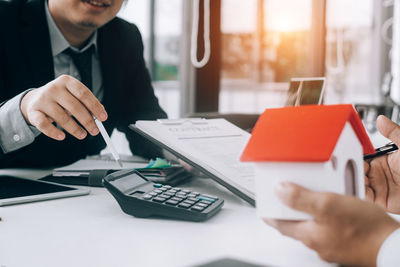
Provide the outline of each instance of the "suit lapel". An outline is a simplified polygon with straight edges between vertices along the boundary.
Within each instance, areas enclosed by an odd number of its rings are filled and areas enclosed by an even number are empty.
[[[22,25],[21,35],[22,43],[29,73],[31,74],[34,86],[38,87],[43,85],[54,79],[54,65],[51,51],[51,47],[49,34],[45,12],[44,1],[42,0],[29,0],[26,4],[22,13]]]

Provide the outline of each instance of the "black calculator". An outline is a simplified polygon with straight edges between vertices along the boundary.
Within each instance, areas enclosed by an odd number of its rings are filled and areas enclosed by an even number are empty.
[[[135,170],[131,169],[118,171],[108,175],[103,180],[103,185],[115,198],[124,212],[137,217],[141,217],[160,216],[193,221],[204,221],[216,214],[220,210],[225,201],[215,196],[211,196],[204,194],[166,185],[151,182]]]

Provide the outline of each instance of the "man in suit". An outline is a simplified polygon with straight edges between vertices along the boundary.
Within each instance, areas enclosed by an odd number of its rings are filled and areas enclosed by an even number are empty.
[[[121,19],[115,17],[125,0],[0,0],[0,167],[46,167],[67,164],[91,154],[98,154],[105,146],[92,115],[104,122],[104,126],[110,135],[115,128],[125,133],[133,153],[146,157],[152,157],[161,153],[158,149],[130,130],[127,126],[139,119],[154,119],[167,117],[154,94],[150,78],[143,59],[143,46],[141,36],[136,26]]]

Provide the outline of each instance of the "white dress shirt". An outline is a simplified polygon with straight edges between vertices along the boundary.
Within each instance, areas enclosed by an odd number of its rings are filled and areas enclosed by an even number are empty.
[[[380,267],[400,267],[400,228],[399,228],[386,238],[379,251],[377,259],[377,266]]]

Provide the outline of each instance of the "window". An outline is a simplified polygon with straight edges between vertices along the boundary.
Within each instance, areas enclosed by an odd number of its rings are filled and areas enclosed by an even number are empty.
[[[237,112],[260,113],[267,107],[280,106],[284,104],[288,87],[287,83],[291,77],[326,76],[327,80],[325,103],[376,103],[380,101],[379,88],[382,81],[382,68],[379,64],[387,65],[389,48],[384,53],[378,42],[383,42],[381,36],[389,33],[382,33],[382,20],[377,22],[377,17],[381,16],[383,6],[387,1],[359,0],[251,0],[247,1],[233,0],[222,0],[222,72],[219,112]],[[319,72],[310,64],[320,64]]]
[[[154,73],[154,80],[159,81],[177,81],[178,79],[179,55],[180,37],[182,29],[182,0],[174,0],[162,1],[156,1],[154,18],[155,22],[155,34]]]
[[[278,106],[283,105],[290,78],[309,76],[308,62],[310,53],[310,34],[312,11],[311,0],[253,0],[249,1],[231,0],[222,0],[222,71],[220,101],[219,112],[238,112],[259,113],[269,106]]]
[[[346,102],[349,103],[368,103],[375,102],[379,99],[375,99],[378,85],[373,81],[374,77],[374,72],[378,71],[376,61],[374,57],[373,38],[380,38],[380,35],[374,35],[373,10],[373,0],[327,0],[327,18],[326,25],[327,29],[326,42],[326,73],[328,85],[326,99],[330,103]]]
[[[125,1],[124,5],[118,15],[120,17],[128,21],[137,25],[142,34],[144,45],[144,56],[153,81],[153,86],[156,94],[162,107],[167,113],[170,118],[177,118],[179,115],[179,105],[180,101],[179,92],[179,84],[178,80],[179,76],[178,68],[180,59],[179,48],[179,43],[182,27],[182,0],[171,0],[167,1],[155,0],[136,0],[134,1]],[[113,131],[112,139],[119,153],[124,154],[131,154],[126,138],[121,132]],[[108,153],[107,149],[101,153]]]
[[[149,60],[149,44],[151,32],[150,31],[150,18],[149,20],[150,12],[150,5],[151,1],[147,0],[136,0],[134,1],[125,1],[118,15],[120,17],[130,22],[135,24],[139,29],[142,35],[145,51],[145,58],[148,63]]]
[[[137,25],[142,33],[145,49],[145,59],[153,80],[153,86],[158,97],[161,105],[167,113],[170,118],[175,118],[179,116],[179,69],[180,53],[179,55],[180,36],[182,32],[182,0],[171,0],[167,1],[155,0],[137,0],[133,1],[126,1],[124,6],[120,11],[119,16]]]
[[[219,91],[219,103],[214,99],[219,106],[218,111],[224,113],[261,113],[265,108],[284,106],[291,77],[327,76],[325,103],[377,103],[379,99],[379,89],[384,72],[388,70],[390,63],[388,57],[389,45],[383,48],[376,44],[382,42],[382,23],[387,16],[377,20],[381,13],[391,13],[381,7],[389,1],[359,0],[217,0],[211,1],[214,22],[214,26],[221,30],[221,36],[215,29],[210,33],[221,37],[221,45],[219,49],[219,38],[215,43],[217,48],[211,51],[211,57],[221,55],[221,61],[208,65],[208,70],[195,71],[194,78],[189,75],[180,75],[180,70],[186,71],[189,67],[188,38],[191,19],[190,1],[180,0],[136,0],[127,2],[119,16],[138,25],[144,37],[146,61],[153,77],[153,84],[161,104],[171,118],[179,117],[181,105],[191,104],[196,112],[200,103],[210,103],[215,95],[205,93],[199,96],[198,92],[205,92],[203,87],[212,88],[205,83],[199,85],[199,81],[220,70],[214,90]],[[188,81],[182,81],[182,77],[187,77]],[[220,62],[222,67],[215,68]],[[180,47],[184,43],[185,47]]]

